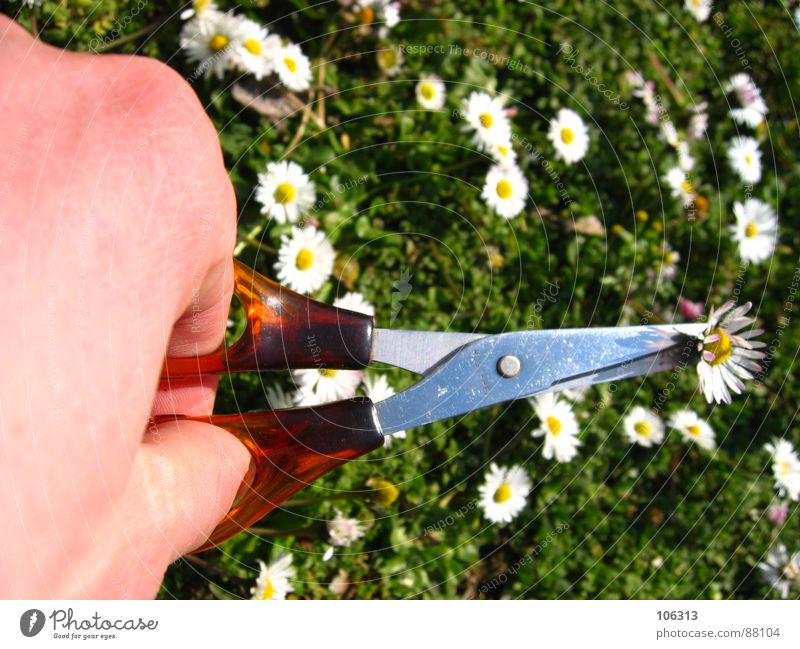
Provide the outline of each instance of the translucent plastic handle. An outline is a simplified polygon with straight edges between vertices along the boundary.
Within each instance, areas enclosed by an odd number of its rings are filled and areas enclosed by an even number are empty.
[[[295,493],[331,470],[383,445],[383,438],[372,401],[362,397],[313,407],[237,415],[214,415],[196,420],[211,423],[227,430],[237,437],[251,452],[253,460],[250,477],[232,508],[198,552],[212,548],[251,526]]]
[[[167,378],[201,374],[282,369],[307,369],[314,368],[337,369],[360,369],[369,364],[372,350],[373,317],[324,304],[293,292],[234,259],[234,292],[244,308],[247,316],[246,329],[237,342],[212,354],[198,357],[167,358],[162,375]]]

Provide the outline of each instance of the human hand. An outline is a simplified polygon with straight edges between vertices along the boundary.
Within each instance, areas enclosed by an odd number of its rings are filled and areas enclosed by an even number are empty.
[[[212,408],[217,382],[208,376],[165,385],[159,379],[164,357],[210,353],[222,343],[231,295],[236,206],[215,130],[190,86],[176,72],[156,61],[139,57],[74,54],[43,45],[5,16],[0,16],[0,247],[5,315],[0,322],[4,371],[0,381],[0,548],[0,597],[130,598],[155,596],[168,564],[202,543],[228,510],[249,465],[249,453],[229,432],[198,422],[169,422],[147,429],[152,414],[206,415]]]

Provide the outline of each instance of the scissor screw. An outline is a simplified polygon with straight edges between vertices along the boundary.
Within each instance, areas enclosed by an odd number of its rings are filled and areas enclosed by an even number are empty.
[[[521,369],[521,364],[518,358],[512,355],[505,355],[498,360],[497,367],[499,374],[505,378],[512,378],[518,375]]]

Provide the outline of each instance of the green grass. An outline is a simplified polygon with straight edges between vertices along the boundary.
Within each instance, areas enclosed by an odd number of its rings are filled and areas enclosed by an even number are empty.
[[[719,3],[729,35],[713,19],[699,25],[678,1],[610,3],[561,0],[544,3],[447,1],[404,3],[401,23],[383,40],[348,29],[336,4],[247,2],[238,10],[301,44],[317,66],[311,104],[276,124],[237,103],[229,89],[235,78],[194,80],[193,85],[217,127],[240,205],[240,234],[264,224],[263,249],[248,244],[239,257],[266,274],[273,273],[274,249],[288,226],[266,225],[253,198],[257,173],[284,156],[299,163],[332,199],[313,213],[337,250],[337,274],[315,297],[328,301],[352,287],[376,305],[379,320],[392,313],[394,285],[407,270],[413,286],[392,327],[485,332],[671,320],[680,295],[718,306],[732,295],[753,301],[767,341],[777,340],[765,378],[730,406],[710,407],[698,392],[693,370],[680,374],[662,412],[690,406],[709,419],[721,446],[716,456],[689,448],[673,434],[658,449],[631,448],[621,433],[621,418],[632,405],[651,405],[668,381],[663,375],[595,388],[578,408],[583,444],[579,458],[563,466],[542,459],[541,442],[528,434],[537,424],[526,401],[410,431],[408,438],[331,474],[300,496],[312,498],[332,490],[362,490],[369,477],[385,477],[399,486],[399,501],[384,509],[360,498],[300,505],[269,516],[259,525],[276,531],[262,538],[243,534],[197,560],[181,561],[170,569],[161,596],[187,598],[248,596],[259,559],[269,560],[283,547],[295,553],[296,597],[334,598],[327,585],[343,571],[351,598],[595,598],[774,598],[754,568],[778,537],[791,550],[800,549],[796,502],[784,527],[768,522],[764,510],[776,500],[765,443],[783,434],[798,444],[796,358],[800,337],[790,289],[798,271],[800,174],[797,162],[798,32],[781,2]],[[736,132],[722,84],[741,67],[732,38],[740,43],[771,112],[758,134],[764,154],[764,176],[752,195],[779,206],[780,238],[773,261],[743,270],[729,232],[733,202],[745,197],[725,158],[726,144]],[[151,3],[131,17],[136,2],[46,2],[35,13],[42,40],[75,50],[90,50],[106,37],[106,50],[159,58],[189,77],[193,70],[178,47],[179,4]],[[531,186],[524,213],[509,222],[488,211],[479,196],[489,161],[473,149],[454,110],[469,92],[484,89],[507,95],[515,131],[551,161],[555,176],[521,153],[520,164]],[[651,127],[623,75],[633,68],[655,81],[673,120],[684,129],[692,102],[709,101],[711,118],[707,141],[696,146],[698,190],[709,201],[708,213],[692,221],[659,181],[675,157]],[[507,527],[488,526],[474,502],[486,465],[523,463],[536,485],[524,512]],[[586,160],[570,167],[552,159],[546,121],[562,106],[578,111],[590,126],[592,141]],[[334,507],[369,522],[368,533],[345,554],[323,564],[324,526]],[[241,377],[222,382],[218,412],[265,408],[261,383],[288,382],[282,375]],[[424,72],[435,72],[449,83],[447,106],[440,114],[421,111],[414,101],[414,84]],[[399,76],[382,75],[374,52],[391,45],[439,47],[440,53],[408,54]],[[576,62],[631,106],[623,111],[556,51],[566,41],[574,48]],[[654,281],[664,240],[682,254],[675,280]],[[573,223],[594,214],[604,227],[599,234],[577,234]],[[398,391],[414,382],[411,375],[393,371],[389,379]],[[108,39],[116,23],[127,17],[120,38]],[[540,298],[554,283],[560,287],[552,300]],[[30,27],[30,10],[22,10],[19,20]],[[491,53],[499,65],[481,59],[480,52]],[[566,186],[568,205],[556,182]],[[3,2],[6,13],[19,5]]]

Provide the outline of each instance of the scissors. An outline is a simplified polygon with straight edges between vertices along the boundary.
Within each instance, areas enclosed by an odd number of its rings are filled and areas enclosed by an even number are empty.
[[[194,418],[228,430],[248,448],[253,458],[247,479],[228,514],[196,552],[212,548],[251,526],[299,490],[335,468],[382,446],[386,435],[511,400],[659,372],[684,366],[697,357],[697,340],[707,325],[700,323],[523,331],[495,334],[412,331],[376,328],[374,317],[327,305],[296,293],[234,259],[234,293],[246,312],[246,328],[238,341],[209,355],[166,359],[162,376],[166,380],[190,375],[286,369],[361,369],[377,361],[417,373],[423,378],[409,388],[377,403],[363,396],[316,406],[255,413],[219,414]]]

